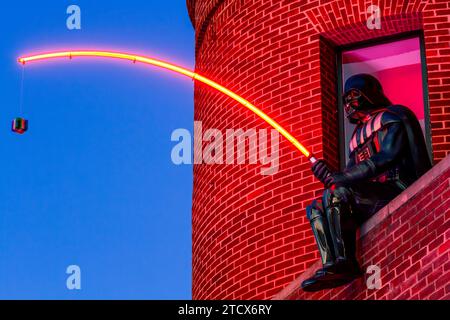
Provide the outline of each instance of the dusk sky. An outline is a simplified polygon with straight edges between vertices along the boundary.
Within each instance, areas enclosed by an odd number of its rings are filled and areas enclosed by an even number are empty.
[[[0,299],[191,299],[191,219],[192,167],[188,165],[175,166],[171,160],[171,150],[175,143],[170,140],[172,131],[180,127],[193,131],[193,82],[188,78],[154,68],[127,62],[84,58],[50,61],[26,65],[24,72],[23,113],[19,111],[22,67],[15,61],[19,55],[53,50],[94,49],[126,51],[162,59],[194,69],[194,31],[190,22],[184,0],[168,1],[142,0],[76,1],[3,1],[0,5],[0,81],[1,87],[0,146],[3,156],[0,161]],[[81,290],[67,290],[66,285],[66,267],[77,264],[81,269]],[[81,30],[68,30],[66,9],[71,3],[81,7]],[[29,130],[23,136],[11,132],[11,120],[20,115],[29,120]]]

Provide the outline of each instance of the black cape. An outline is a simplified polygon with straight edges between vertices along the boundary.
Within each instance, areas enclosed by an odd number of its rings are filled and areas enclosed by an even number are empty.
[[[400,117],[404,125],[406,131],[409,144],[410,156],[413,161],[416,174],[415,180],[421,176],[432,167],[432,165],[426,145],[422,131],[421,127],[417,118],[413,112],[408,108],[404,106],[400,105],[393,105],[386,108],[393,113]]]

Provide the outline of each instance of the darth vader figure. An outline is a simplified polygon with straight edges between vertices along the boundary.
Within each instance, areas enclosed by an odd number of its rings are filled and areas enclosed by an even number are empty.
[[[322,198],[314,201],[306,210],[321,257],[323,265],[313,276],[302,283],[303,291],[317,291],[336,287],[350,282],[362,274],[356,258],[356,228],[409,186],[432,166],[429,158],[420,125],[413,112],[406,107],[392,104],[384,94],[380,82],[373,76],[366,74],[357,74],[346,80],[343,101],[347,120],[356,125],[350,144],[348,164],[343,172],[333,172],[323,160],[317,161],[312,168],[313,174],[326,186]]]

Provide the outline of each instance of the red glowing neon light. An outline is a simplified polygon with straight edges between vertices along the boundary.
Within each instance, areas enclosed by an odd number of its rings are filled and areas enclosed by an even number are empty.
[[[123,53],[104,51],[64,51],[62,52],[56,52],[20,57],[17,62],[24,64],[35,61],[58,58],[89,57],[116,58],[117,59],[128,60],[134,62],[138,62],[159,67],[165,69],[181,74],[205,84],[219,91],[233,99],[252,111],[269,124],[288,140],[304,155],[313,163],[317,160],[314,157],[301,143],[279,124],[265,113],[245,99],[221,85],[199,74],[184,68],[159,60],[137,55]]]

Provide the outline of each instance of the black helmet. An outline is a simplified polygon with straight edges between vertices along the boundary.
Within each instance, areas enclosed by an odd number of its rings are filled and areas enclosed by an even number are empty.
[[[391,103],[388,98],[384,95],[382,87],[379,81],[374,76],[367,74],[355,74],[346,80],[343,98],[344,107],[347,117],[352,122],[357,122],[363,120],[361,119],[373,111],[377,109],[389,106]]]

